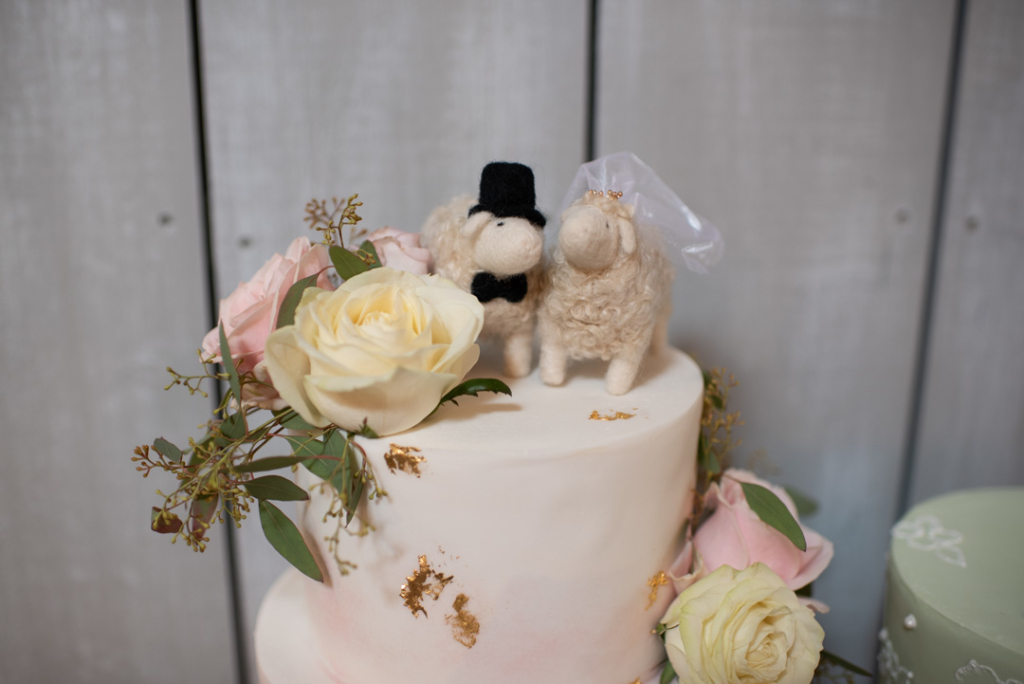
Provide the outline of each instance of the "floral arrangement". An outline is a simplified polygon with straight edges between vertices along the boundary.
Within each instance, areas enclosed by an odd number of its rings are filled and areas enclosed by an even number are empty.
[[[205,550],[208,530],[215,521],[232,519],[238,526],[255,503],[266,537],[278,552],[307,576],[322,582],[322,573],[297,527],[272,501],[308,500],[308,493],[288,478],[266,472],[303,466],[322,480],[334,497],[329,510],[339,523],[337,535],[351,523],[361,500],[387,496],[375,480],[363,449],[352,437],[357,434],[372,437],[396,433],[414,427],[444,403],[483,391],[511,393],[506,384],[492,378],[461,381],[480,356],[476,341],[483,324],[483,308],[476,298],[440,276],[428,275],[429,253],[418,245],[418,236],[386,227],[371,234],[355,249],[345,249],[342,233],[347,226],[351,243],[359,221],[357,196],[308,203],[306,220],[325,237],[320,245],[299,236],[283,255],[274,255],[254,276],[221,302],[218,326],[207,334],[198,353],[204,372],[190,377],[171,370],[172,386],[184,386],[190,393],[208,397],[203,382],[226,387],[203,436],[179,446],[162,437],[135,449],[133,460],[144,476],[157,469],[174,475],[177,485],[152,512],[151,529],[180,539],[197,552]],[[263,451],[286,444],[290,454],[265,456]],[[343,573],[351,565],[336,558]],[[354,535],[370,531],[363,525]]]
[[[833,544],[798,521],[800,512],[811,513],[817,507],[810,498],[773,485],[744,470],[729,467],[732,452],[740,443],[732,438],[732,428],[742,424],[738,413],[728,411],[729,390],[737,385],[733,377],[716,370],[705,373],[705,395],[698,449],[698,484],[684,548],[668,574],[677,594],[658,625],[668,655],[660,682],[719,684],[746,682],[806,684],[816,676],[850,682],[853,674],[872,676],[868,672],[823,649],[824,632],[815,617],[815,611],[828,612],[828,606],[811,598],[812,584],[833,558]]]

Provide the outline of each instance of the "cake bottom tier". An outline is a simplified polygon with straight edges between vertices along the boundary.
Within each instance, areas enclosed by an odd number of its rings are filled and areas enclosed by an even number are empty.
[[[304,583],[309,581],[297,571],[289,569],[276,581],[262,602],[258,615],[254,637],[258,679],[258,684],[385,684],[374,682],[341,682],[333,678],[320,661],[316,650],[312,645],[315,641],[314,629],[306,610]],[[642,684],[658,684],[659,676],[655,677]],[[398,682],[389,684],[415,684]],[[579,684],[577,681],[564,684]]]

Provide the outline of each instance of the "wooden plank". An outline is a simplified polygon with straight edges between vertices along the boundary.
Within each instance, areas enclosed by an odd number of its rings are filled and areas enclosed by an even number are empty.
[[[1010,0],[975,0],[969,3],[949,188],[941,242],[930,350],[927,362],[922,420],[912,478],[911,497],[914,502],[948,491],[977,486],[1024,484],[1024,286],[1024,102],[1024,5]]]
[[[493,159],[515,160],[531,165],[536,175],[539,206],[551,217],[584,154],[586,1],[550,3],[539,0],[521,3],[454,1],[425,4],[393,2],[308,2],[301,5],[245,1],[204,3],[202,16],[217,280],[222,297],[250,275],[274,252],[282,252],[293,238],[306,233],[301,212],[308,199],[360,192],[367,229],[388,225],[416,231],[432,209],[458,193],[476,191],[482,166]],[[252,625],[259,602],[284,565],[251,524],[240,534],[244,600],[247,619]]]
[[[711,3],[609,0],[600,4],[598,154],[629,148],[646,161],[696,210],[717,222],[727,240],[726,258],[708,277],[682,272],[676,282],[672,340],[708,365],[726,365],[741,381],[735,397],[746,421],[746,451],[763,448],[774,468],[761,468],[779,482],[791,484],[820,498],[823,511],[808,522],[836,543],[836,560],[814,588],[834,609],[822,619],[829,649],[865,665],[873,662],[883,588],[884,559],[896,505],[919,322],[953,20],[953,2],[780,1],[767,4],[737,0]]]
[[[209,402],[163,391],[167,363],[181,369],[192,367],[206,314],[195,166],[188,27],[184,3],[122,1],[65,3],[18,0],[0,3],[0,258],[0,373],[5,385],[0,397],[3,474],[0,478],[0,682],[134,682],[231,681],[233,668],[223,555],[198,556],[147,529],[156,486],[170,487],[168,480],[142,479],[129,461],[134,446],[159,435],[190,435],[209,412]]]

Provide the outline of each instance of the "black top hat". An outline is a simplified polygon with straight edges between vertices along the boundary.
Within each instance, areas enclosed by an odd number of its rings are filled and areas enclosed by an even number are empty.
[[[481,176],[478,203],[469,210],[469,216],[481,211],[491,212],[495,217],[511,217],[524,218],[534,225],[543,228],[547,220],[535,207],[536,203],[533,172],[530,168],[522,164],[510,162],[493,162],[486,165],[482,171]]]

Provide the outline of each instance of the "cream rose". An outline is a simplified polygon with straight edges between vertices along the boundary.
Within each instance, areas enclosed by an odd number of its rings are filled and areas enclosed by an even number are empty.
[[[793,591],[766,565],[758,563],[740,572],[725,565],[698,581],[680,594],[670,606],[662,619],[666,628],[665,641],[668,656],[682,684],[807,684],[811,681],[822,650],[824,631],[816,621],[812,610],[802,605]]]
[[[479,348],[475,343],[483,325],[483,308],[476,298],[439,276],[419,276],[387,268],[369,270],[346,281],[337,291],[329,292],[313,288],[306,290],[296,311],[294,325],[282,327],[268,337],[265,359],[274,385],[282,398],[308,422],[322,428],[332,423],[347,430],[358,430],[364,421],[381,436],[412,428],[433,411],[441,397],[459,383],[479,357]]]
[[[419,275],[424,275],[429,272],[431,264],[431,254],[428,249],[420,246],[420,235],[416,233],[410,233],[389,226],[385,226],[368,235],[367,239],[373,244],[382,265]]]

